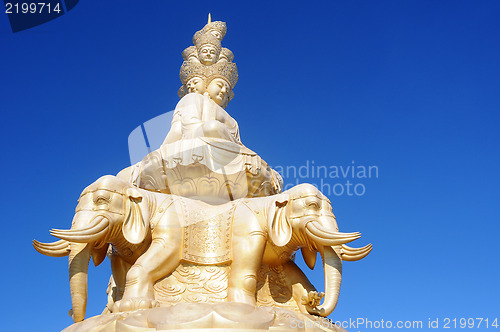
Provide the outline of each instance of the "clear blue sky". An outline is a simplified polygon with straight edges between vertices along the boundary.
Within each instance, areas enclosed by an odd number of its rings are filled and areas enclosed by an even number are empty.
[[[259,2],[97,1],[83,0],[70,12],[46,24],[13,35],[5,14],[0,14],[1,80],[0,96],[3,188],[1,192],[3,231],[1,246],[4,258],[0,282],[4,299],[0,305],[4,331],[57,331],[71,324],[67,259],[42,256],[32,248],[31,240],[52,241],[48,229],[69,227],[80,191],[103,174],[115,174],[129,164],[127,137],[140,124],[175,107],[180,82],[178,76],[182,50],[191,44],[192,34],[203,26],[210,11],[214,20],[227,21],[228,32],[222,44],[234,52],[240,78],[227,111],[239,122],[242,141],[273,166],[302,166],[308,162],[326,166],[377,165],[379,178],[350,180],[365,187],[364,196],[330,195],[341,230],[363,232],[356,245],[374,243],[374,251],[363,261],[344,264],[344,280],[338,307],[330,318],[337,320],[358,319],[403,321],[437,319],[469,317],[500,318],[499,200],[500,84],[500,1],[355,1]],[[87,318],[100,313],[104,306],[109,267],[107,260],[102,266],[89,268],[89,296]],[[308,275],[319,290],[324,288],[320,269]],[[345,183],[346,179],[329,177],[323,180],[328,184]],[[319,183],[320,178],[301,181]]]

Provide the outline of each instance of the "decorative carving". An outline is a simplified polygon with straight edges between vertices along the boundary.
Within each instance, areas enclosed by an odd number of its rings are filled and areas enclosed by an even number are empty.
[[[219,208],[214,208],[206,210],[202,210],[194,206],[188,206],[189,200],[181,200],[181,204],[183,208],[184,215],[189,223],[183,228],[184,232],[182,256],[183,260],[190,263],[206,265],[207,264],[218,264],[229,263],[231,260],[231,224],[235,205],[235,201],[231,202],[229,207],[225,210],[221,212]]]
[[[331,321],[293,312],[280,308],[255,307],[244,304],[234,303],[180,303],[176,305],[129,313],[112,314],[90,318],[83,322],[66,328],[63,332],[106,331],[112,332],[125,331],[191,331],[210,330],[230,332],[237,331],[273,331],[278,332],[299,331],[322,332],[326,331],[339,332],[346,332],[343,328],[337,326]]]
[[[196,32],[193,38],[193,46],[186,48],[182,53],[183,60],[185,60],[181,66],[179,75],[182,85],[178,92],[179,97],[182,98],[187,94],[192,93],[204,94],[216,102],[221,108],[226,108],[227,104],[235,96],[233,91],[238,79],[238,73],[236,64],[232,62],[234,58],[233,54],[229,49],[221,47],[221,42],[226,32],[226,26],[224,22],[217,21],[212,23],[210,19],[204,28]]]
[[[240,139],[238,123],[224,110],[238,78],[232,52],[222,47],[221,42],[226,32],[225,23],[210,20],[193,38],[194,45],[183,52],[184,63],[181,68],[182,93],[186,94],[179,102],[174,113],[171,129],[161,147],[148,155],[141,162],[122,171],[116,176],[103,176],[81,193],[70,230],[53,229],[50,233],[61,240],[51,243],[33,242],[35,249],[43,254],[56,257],[69,256],[70,285],[72,298],[72,317],[75,322],[83,321],[85,314],[88,263],[91,256],[96,266],[109,256],[113,274],[108,286],[108,302],[102,315],[71,326],[65,331],[146,331],[215,328],[233,330],[237,328],[282,331],[294,330],[290,325],[293,320],[312,323],[311,331],[341,331],[333,325],[316,327],[327,322],[312,315],[328,316],[337,304],[341,280],[342,262],[363,259],[373,247],[351,248],[345,244],[359,238],[360,233],[340,233],[329,200],[314,185],[302,184],[282,193],[283,180],[258,154],[244,146]],[[319,293],[293,261],[297,249],[301,249],[306,264],[313,269],[318,251],[322,257],[325,276],[325,293]]]
[[[182,302],[211,303],[224,302],[227,296],[228,279],[230,268],[230,264],[222,265],[208,266],[185,263],[181,263],[172,274],[156,282],[154,287],[155,291],[155,299],[159,301],[161,305],[170,305]]]
[[[259,270],[257,287],[258,291],[257,302],[258,306],[273,307],[281,307],[296,312],[300,312],[300,309],[297,303],[293,297],[292,286],[288,280],[283,268],[281,265],[275,266],[271,266],[263,264]]]

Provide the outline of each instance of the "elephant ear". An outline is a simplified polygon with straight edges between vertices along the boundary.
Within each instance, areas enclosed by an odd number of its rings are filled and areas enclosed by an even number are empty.
[[[136,244],[141,243],[145,239],[147,232],[147,226],[144,220],[140,205],[139,204],[142,200],[142,196],[139,190],[135,188],[128,188],[126,196],[126,213],[128,214],[122,227],[122,231],[125,238],[129,243]]]
[[[273,200],[271,204],[269,212],[267,217],[268,219],[268,229],[271,240],[274,244],[280,247],[286,245],[290,241],[292,234],[292,228],[291,224],[286,216],[286,207],[288,203],[289,199],[288,195],[283,194],[279,194],[277,199]]]

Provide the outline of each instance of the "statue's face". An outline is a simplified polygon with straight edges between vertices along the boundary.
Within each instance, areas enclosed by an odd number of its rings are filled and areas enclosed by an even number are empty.
[[[217,30],[210,30],[210,33],[215,37],[220,40],[222,40],[222,36],[220,32]]]
[[[206,66],[214,64],[217,60],[219,56],[219,52],[218,52],[217,48],[211,45],[204,45],[200,50],[198,56],[201,63]]]
[[[197,93],[202,94],[206,91],[206,87],[205,82],[202,77],[192,77],[186,84],[187,90],[188,88],[188,93]]]
[[[230,87],[226,81],[220,78],[216,78],[211,81],[207,89],[207,91],[211,99],[215,101],[218,105],[224,108],[228,105],[229,99]]]

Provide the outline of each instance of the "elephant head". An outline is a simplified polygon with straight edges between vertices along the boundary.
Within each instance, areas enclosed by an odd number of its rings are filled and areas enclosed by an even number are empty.
[[[325,280],[325,299],[322,305],[315,307],[306,307],[309,313],[322,316],[327,316],[332,313],[337,304],[340,288],[342,272],[342,261],[355,261],[366,257],[372,249],[371,244],[361,248],[352,248],[344,245],[361,237],[361,233],[340,233],[332,210],[331,201],[311,184],[301,184],[276,196],[271,205],[268,215],[268,228],[271,241],[276,245],[280,247],[286,246],[295,250],[301,248],[304,260],[309,268],[313,269],[316,261],[317,252],[319,252],[323,260]]]
[[[69,255],[69,270],[72,305],[72,317],[75,322],[83,320],[85,315],[87,296],[87,276],[88,264],[91,256],[96,267],[102,262],[106,256],[109,243],[116,243],[118,247],[122,246],[127,243],[134,244],[139,244],[145,240],[149,230],[147,205],[142,202],[141,191],[115,176],[103,176],[84,190],[80,196],[70,230],[53,229],[49,232],[62,240],[51,243],[42,243],[34,240],[33,245],[37,251],[47,256],[60,257]]]

